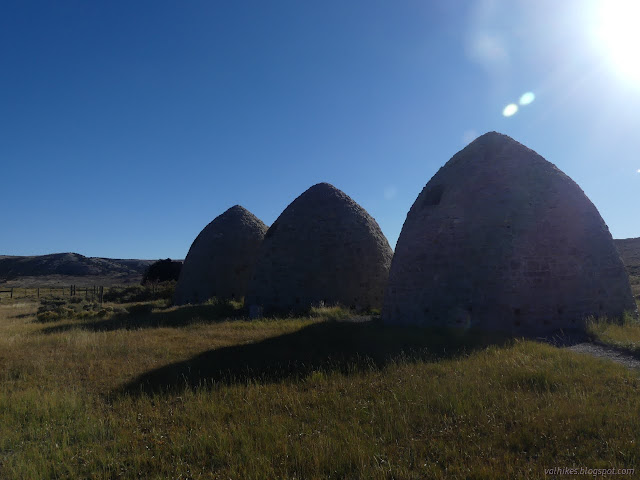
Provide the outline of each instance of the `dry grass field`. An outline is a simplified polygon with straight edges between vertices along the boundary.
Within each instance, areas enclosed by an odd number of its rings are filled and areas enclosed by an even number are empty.
[[[106,303],[101,310],[67,311],[71,317],[42,322],[36,318],[37,301],[3,299],[0,308],[0,479],[120,478],[173,479],[304,479],[545,478],[545,468],[640,468],[640,380],[637,372],[612,363],[532,341],[487,339],[473,335],[384,327],[375,321],[344,322],[347,312],[335,308],[314,310],[312,317],[245,321],[234,306],[209,305],[166,308],[161,300],[141,307]],[[597,335],[624,342],[631,349],[640,344],[640,329],[634,324],[596,331]]]

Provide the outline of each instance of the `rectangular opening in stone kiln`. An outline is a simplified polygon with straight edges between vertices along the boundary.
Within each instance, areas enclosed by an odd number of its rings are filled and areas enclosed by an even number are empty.
[[[429,189],[426,193],[422,205],[424,207],[431,206],[435,206],[440,204],[444,190],[443,185],[435,185]]]

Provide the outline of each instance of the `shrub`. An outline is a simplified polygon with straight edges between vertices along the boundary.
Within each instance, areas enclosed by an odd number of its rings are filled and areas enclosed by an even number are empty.
[[[43,322],[47,322],[56,321],[60,319],[61,318],[59,313],[52,311],[44,311],[42,312],[38,312],[36,315],[38,321]]]
[[[149,266],[142,279],[142,285],[146,285],[150,283],[159,283],[169,281],[177,281],[182,267],[182,262],[173,261],[169,258],[158,261]]]
[[[104,301],[116,303],[125,303],[142,302],[158,300],[171,300],[174,294],[176,281],[170,281],[156,284],[149,284],[142,286],[136,285],[125,287],[110,287],[104,294]]]
[[[151,313],[153,309],[153,305],[148,303],[144,303],[146,304],[135,304],[130,306],[126,309],[129,314],[134,315],[140,315],[147,314]]]
[[[57,298],[51,299],[42,299],[36,315],[37,320],[41,322],[48,322],[72,318],[85,318],[93,316],[102,308],[98,303],[94,303],[82,301],[78,302],[73,298],[69,300]]]

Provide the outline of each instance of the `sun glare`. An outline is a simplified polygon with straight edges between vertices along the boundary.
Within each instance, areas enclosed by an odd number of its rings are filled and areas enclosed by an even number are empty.
[[[638,20],[640,16],[640,0],[601,0],[598,15],[599,28],[597,32],[599,44],[613,67],[620,75],[640,86],[640,57],[638,50],[640,43],[640,28],[638,28]]]
[[[514,115],[518,111],[518,107],[517,105],[512,103],[512,104],[507,105],[503,110],[503,115],[506,117],[510,117]]]

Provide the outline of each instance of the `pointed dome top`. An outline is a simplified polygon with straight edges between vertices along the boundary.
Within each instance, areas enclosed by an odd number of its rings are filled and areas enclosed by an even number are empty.
[[[315,200],[323,198],[339,198],[345,201],[350,201],[354,203],[352,199],[347,195],[339,189],[334,186],[330,184],[325,182],[321,182],[312,186],[300,195],[296,200],[307,197],[312,198]]]
[[[310,187],[307,191],[314,190],[338,190],[336,187],[331,184],[327,182],[320,182]]]
[[[476,190],[481,187],[492,188],[498,183],[508,186],[518,185],[532,187],[536,185],[543,188],[567,182],[574,186],[582,192],[576,184],[554,164],[548,161],[536,152],[508,136],[497,132],[492,131],[484,134],[477,138],[455,154],[450,160],[446,162],[432,178],[423,191],[443,188],[443,182],[449,185],[467,183],[467,187]]]
[[[236,204],[228,209],[225,213],[228,212],[234,211],[243,212],[247,212],[249,211],[242,206],[238,204]]]
[[[478,137],[470,143],[477,143],[475,142],[485,143],[493,141],[511,141],[515,142],[515,140],[508,136],[499,132],[494,131],[490,131]]]
[[[478,137],[470,143],[464,148],[453,156],[451,160],[455,160],[458,156],[466,156],[473,152],[485,152],[485,154],[492,154],[494,157],[498,152],[503,153],[507,152],[511,155],[519,151],[523,155],[533,155],[548,163],[548,162],[535,152],[507,135],[494,131],[490,131]]]
[[[200,233],[194,241],[191,248],[193,248],[201,239],[226,233],[231,233],[240,229],[245,229],[249,231],[254,231],[263,234],[267,231],[267,226],[253,214],[245,208],[239,205],[234,205],[209,223]]]
[[[228,209],[218,217],[244,217],[257,218],[249,211],[241,205],[234,205]]]
[[[373,226],[369,230],[379,230],[377,223],[359,204],[341,190],[328,183],[322,182],[312,186],[297,197],[279,216],[268,231],[266,237],[271,237],[280,225],[305,225],[321,221],[326,228],[335,229],[348,219],[364,224]]]

